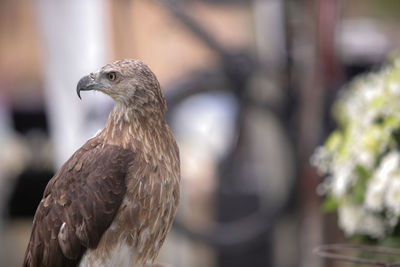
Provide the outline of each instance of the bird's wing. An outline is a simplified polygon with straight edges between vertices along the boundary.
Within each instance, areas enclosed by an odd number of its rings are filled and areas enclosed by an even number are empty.
[[[42,199],[37,209],[34,219],[32,232],[24,260],[24,266],[75,266],[87,248],[95,248],[105,230],[109,227],[115,216],[121,203],[126,190],[125,179],[127,170],[134,158],[134,152],[115,145],[103,144],[101,140],[93,138],[76,152],[72,156],[61,168],[49,182],[46,188]]]

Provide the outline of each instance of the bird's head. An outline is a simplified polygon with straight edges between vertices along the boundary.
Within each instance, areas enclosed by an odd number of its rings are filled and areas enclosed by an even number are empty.
[[[146,64],[139,60],[131,59],[122,59],[104,66],[97,71],[85,76],[78,82],[77,89],[77,93],[80,99],[80,92],[85,91],[94,90],[102,92],[112,97],[117,104],[123,107],[137,109],[153,111],[160,111],[164,113],[166,109],[165,99],[162,93],[158,80],[154,74]]]

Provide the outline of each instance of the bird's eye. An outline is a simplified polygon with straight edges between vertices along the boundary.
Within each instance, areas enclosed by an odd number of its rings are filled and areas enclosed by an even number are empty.
[[[117,76],[116,77],[116,73],[114,72],[111,72],[107,73],[107,76],[108,80],[113,81],[115,81]]]

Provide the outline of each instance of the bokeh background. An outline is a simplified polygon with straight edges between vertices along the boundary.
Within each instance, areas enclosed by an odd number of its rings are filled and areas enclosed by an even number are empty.
[[[295,266],[326,266],[330,264],[312,254],[313,248],[321,244],[346,241],[336,225],[336,216],[321,213],[321,197],[316,194],[316,187],[321,181],[309,163],[309,157],[316,146],[321,143],[334,126],[330,118],[330,108],[339,89],[356,74],[379,68],[389,52],[397,48],[400,40],[400,0],[173,0],[35,0],[27,1],[1,0],[0,8],[0,266],[20,266],[29,236],[33,216],[47,182],[64,161],[82,144],[103,127],[113,102],[103,95],[87,93],[79,101],[75,88],[79,79],[110,61],[123,58],[137,58],[146,62],[158,77],[166,95],[169,108],[167,118],[179,142],[182,161],[182,199],[176,221],[158,260],[176,267]]]

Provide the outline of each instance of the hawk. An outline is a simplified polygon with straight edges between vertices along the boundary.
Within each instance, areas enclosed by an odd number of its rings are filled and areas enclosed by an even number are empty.
[[[165,120],[166,102],[157,79],[153,72],[142,61],[131,59],[124,59],[103,66],[100,70],[82,78],[77,85],[77,93],[80,98],[80,91],[96,90],[109,95],[114,101],[114,106],[103,130],[87,142],[69,158],[48,183],[34,217],[31,236],[25,255],[23,266],[142,266],[148,261],[154,261],[171,227],[178,206],[180,191],[180,164],[178,146]]]

